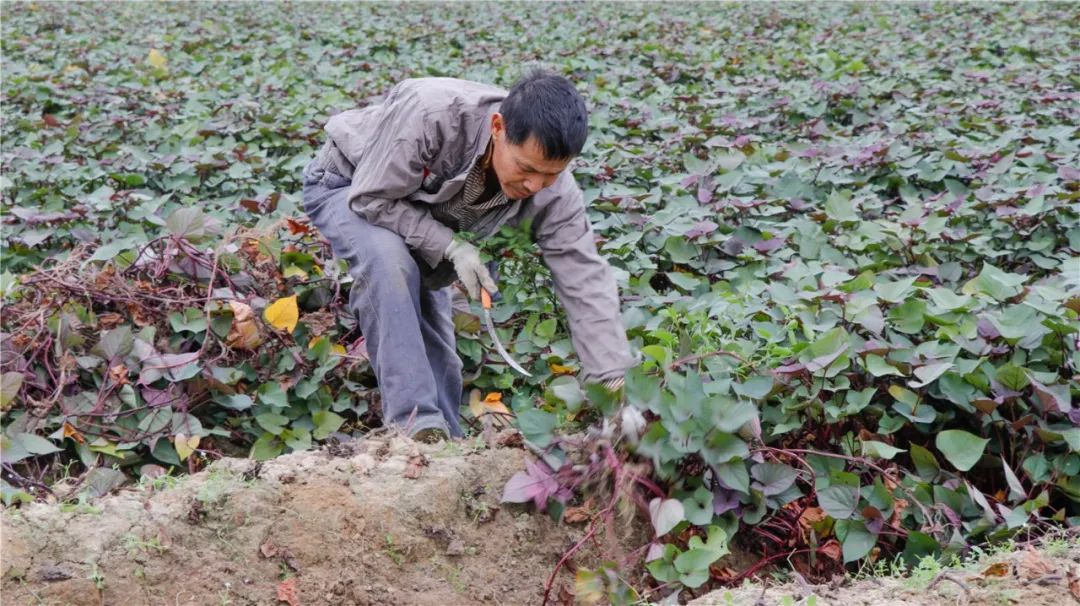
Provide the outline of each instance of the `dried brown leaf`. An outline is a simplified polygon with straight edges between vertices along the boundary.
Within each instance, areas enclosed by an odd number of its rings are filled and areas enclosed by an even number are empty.
[[[568,524],[586,523],[590,519],[592,514],[584,507],[577,506],[579,507],[570,507],[565,510],[563,517],[563,521]]]
[[[1006,562],[997,562],[986,568],[981,574],[985,577],[1004,577],[1008,575],[1010,568],[1009,564]]]
[[[233,313],[233,321],[225,341],[227,346],[234,349],[249,350],[255,349],[262,341],[262,336],[252,308],[248,305],[239,301],[229,301],[229,306]]]
[[[293,235],[302,235],[307,234],[311,231],[311,227],[307,224],[292,218],[286,218],[286,225],[289,231]]]
[[[280,582],[277,589],[277,600],[280,602],[285,602],[292,606],[300,606],[297,585],[298,581],[297,577],[290,577]]]
[[[819,553],[824,556],[837,562],[842,562],[842,550],[840,544],[835,540],[830,540],[819,549]]]

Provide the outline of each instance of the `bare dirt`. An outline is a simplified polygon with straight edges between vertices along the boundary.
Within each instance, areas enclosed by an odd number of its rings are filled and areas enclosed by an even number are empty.
[[[523,466],[524,450],[471,448],[463,443],[420,445],[400,437],[369,438],[335,449],[286,455],[258,466],[246,459],[224,459],[168,488],[136,487],[78,506],[36,504],[2,513],[2,604],[89,605],[113,604],[244,605],[413,604],[423,606],[466,604],[539,604],[548,578],[563,554],[583,536],[583,527],[555,524],[548,516],[499,502],[504,483]],[[584,548],[574,556],[576,564],[588,564],[590,549]],[[554,590],[573,583],[571,574],[562,572]]]

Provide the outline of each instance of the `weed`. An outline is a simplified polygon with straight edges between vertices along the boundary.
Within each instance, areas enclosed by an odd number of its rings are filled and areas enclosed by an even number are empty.
[[[147,540],[141,539],[136,535],[129,533],[124,536],[122,540],[129,556],[133,556],[140,552],[146,553],[152,550],[159,554],[164,553],[167,549],[156,536]]]
[[[91,514],[98,515],[102,513],[103,509],[99,506],[90,504],[88,495],[85,492],[79,495],[77,502],[64,502],[59,504],[60,511],[64,513]]]
[[[99,568],[97,562],[91,563],[91,571],[87,578],[92,582],[99,591],[103,590],[106,584],[106,580]]]
[[[233,478],[231,473],[215,469],[209,471],[205,480],[199,487],[196,495],[196,499],[205,506],[218,505],[232,491],[233,485]]]
[[[163,474],[150,478],[143,477],[139,479],[138,486],[140,490],[144,491],[158,492],[167,489],[175,488],[180,482],[180,478],[176,476],[171,475],[173,469],[169,469]]]
[[[393,561],[396,566],[401,567],[405,560],[405,554],[396,546],[394,544],[392,536],[388,534],[385,539],[386,543],[382,551]]]

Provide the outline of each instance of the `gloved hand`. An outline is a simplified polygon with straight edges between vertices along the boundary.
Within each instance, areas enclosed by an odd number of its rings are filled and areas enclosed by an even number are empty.
[[[470,297],[477,300],[480,298],[480,288],[484,289],[494,296],[497,292],[497,287],[488,270],[481,259],[479,250],[471,244],[454,238],[444,254],[445,258],[451,261],[459,278],[464,285]]]

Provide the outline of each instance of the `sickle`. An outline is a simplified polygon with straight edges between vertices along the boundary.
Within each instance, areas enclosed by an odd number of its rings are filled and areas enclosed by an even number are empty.
[[[490,313],[491,303],[491,297],[489,293],[486,289],[481,288],[481,299],[485,324],[497,351],[507,364],[513,369],[526,376],[531,377],[532,375],[514,360],[510,356],[504,347],[496,333]]]

